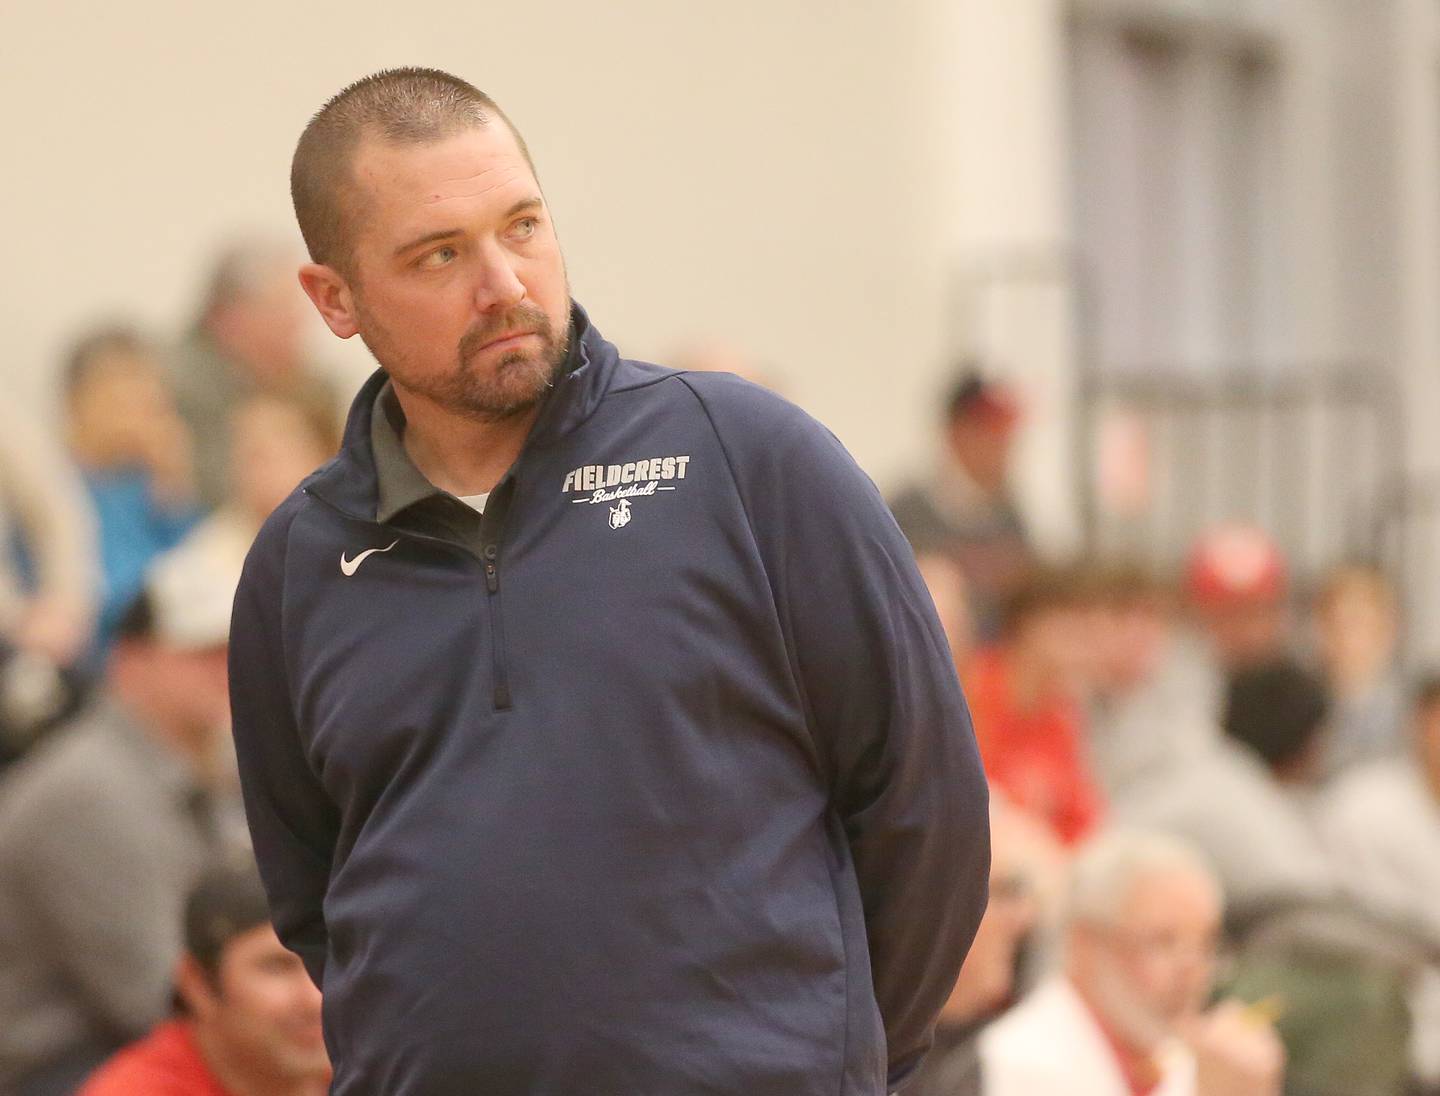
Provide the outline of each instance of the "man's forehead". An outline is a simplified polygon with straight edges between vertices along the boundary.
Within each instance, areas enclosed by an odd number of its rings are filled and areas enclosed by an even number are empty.
[[[467,200],[505,202],[516,188],[537,187],[532,172],[513,135],[503,123],[493,122],[484,126],[467,129],[431,142],[399,144],[374,135],[363,139],[354,156],[354,180],[365,197],[412,207]]]
[[[1151,874],[1137,879],[1131,888],[1122,911],[1122,918],[1149,923],[1218,919],[1220,913],[1218,896],[1212,883],[1205,878],[1190,872],[1177,871]]]

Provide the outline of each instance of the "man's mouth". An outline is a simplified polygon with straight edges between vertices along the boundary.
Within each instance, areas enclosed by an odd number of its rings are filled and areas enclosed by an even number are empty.
[[[480,347],[481,351],[498,348],[536,334],[534,330],[521,330],[507,333],[487,342]]]

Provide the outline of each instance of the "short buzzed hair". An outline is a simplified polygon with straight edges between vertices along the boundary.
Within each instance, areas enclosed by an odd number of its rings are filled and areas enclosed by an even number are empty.
[[[380,71],[352,83],[328,101],[310,121],[301,135],[291,165],[291,192],[299,227],[312,261],[344,270],[350,261],[349,221],[355,212],[343,193],[350,182],[354,152],[365,136],[373,134],[392,144],[427,144],[500,119],[512,133],[533,172],[533,165],[525,142],[493,99],[463,79],[439,70],[424,68],[399,68]]]

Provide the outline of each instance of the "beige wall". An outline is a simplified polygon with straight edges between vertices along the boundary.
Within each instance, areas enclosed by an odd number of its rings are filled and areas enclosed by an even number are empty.
[[[6,221],[0,295],[7,336],[0,379],[25,401],[48,398],[56,357],[76,327],[104,316],[131,316],[169,332],[188,316],[208,253],[224,235],[253,226],[294,235],[286,190],[289,152],[308,114],[348,80],[386,65],[417,63],[452,69],[498,97],[526,133],[557,216],[576,292],[601,329],[633,356],[657,356],[695,334],[724,335],[772,365],[793,397],[834,428],[877,479],[887,480],[929,450],[923,424],[939,377],[941,240],[929,230],[940,189],[926,165],[929,119],[914,107],[934,85],[917,66],[929,2],[769,0],[697,5],[666,0],[398,3],[386,0],[315,4],[273,0],[227,6],[160,0],[107,4],[90,2],[0,6],[0,115],[6,140],[0,195]],[[364,350],[328,341],[319,345],[353,375],[365,370]]]
[[[387,65],[418,63],[453,69],[498,96],[528,136],[558,220],[577,297],[626,353],[663,359],[683,340],[720,335],[747,349],[779,376],[787,393],[832,427],[883,485],[929,459],[934,398],[950,351],[976,349],[1017,378],[1032,402],[1019,484],[1038,533],[1055,549],[1074,539],[1069,403],[1075,362],[1073,266],[1086,234],[1074,223],[1070,33],[1077,13],[1185,9],[1189,0],[734,0],[722,4],[659,0],[577,0],[302,3],[268,0],[228,9],[182,1],[0,3],[0,119],[7,142],[0,185],[5,231],[0,272],[0,384],[31,407],[45,408],[59,354],[78,326],[118,314],[173,332],[190,313],[206,258],[226,235],[255,226],[295,238],[285,185],[290,150],[309,113],[351,78]],[[1383,0],[1388,22],[1344,0],[1235,1],[1259,13],[1278,46],[1277,203],[1264,211],[1290,258],[1270,279],[1288,298],[1273,332],[1279,356],[1356,355],[1399,363],[1418,407],[1434,393],[1436,251],[1437,21],[1431,0]],[[369,368],[363,347],[335,342],[316,324],[316,346],[351,378]],[[1440,466],[1440,445],[1415,431],[1416,464]],[[1178,307],[1189,324],[1204,306],[1188,296]],[[1125,242],[1103,232],[1091,245],[1115,250]],[[1401,248],[1383,226],[1408,224]]]

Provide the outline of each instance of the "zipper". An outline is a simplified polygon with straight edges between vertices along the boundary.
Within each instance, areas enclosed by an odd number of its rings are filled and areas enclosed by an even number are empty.
[[[515,478],[512,471],[506,473],[491,492],[481,517],[482,555],[490,610],[494,710],[501,711],[511,709],[512,699],[508,677],[508,662],[502,608],[500,597],[500,553],[501,535],[515,489]]]
[[[498,545],[493,542],[486,544],[483,552],[486,583],[490,605],[489,619],[491,631],[493,702],[496,710],[509,710],[512,701],[508,681],[508,668],[505,649],[505,639],[499,592]]]
[[[386,529],[404,539],[438,545],[460,553],[480,564],[485,578],[492,651],[492,702],[496,711],[508,710],[512,706],[499,595],[499,535],[486,535],[484,548],[479,555],[465,545],[449,539],[411,531],[397,526],[385,525]],[[374,520],[349,513],[334,503],[306,487],[303,492],[347,519],[375,524]],[[487,524],[482,513],[482,533],[499,532],[499,520]],[[492,499],[507,482],[503,479],[492,494]],[[487,503],[486,514],[491,511]]]
[[[446,539],[387,526],[391,531],[414,540],[444,545],[479,560],[483,570],[490,611],[493,686],[492,697],[495,711],[508,710],[512,705],[503,619],[501,610],[499,573],[501,534],[515,488],[515,470],[521,466],[539,438],[544,445],[544,430],[565,406],[566,400],[557,399],[558,389],[584,367],[594,369],[584,349],[584,334],[590,327],[577,324],[574,302],[569,320],[571,346],[564,375],[546,395],[545,402],[511,467],[492,491],[481,518],[482,549],[479,556],[468,547]],[[375,524],[374,518],[352,514],[305,487],[304,492],[308,497],[315,498],[348,519]]]

